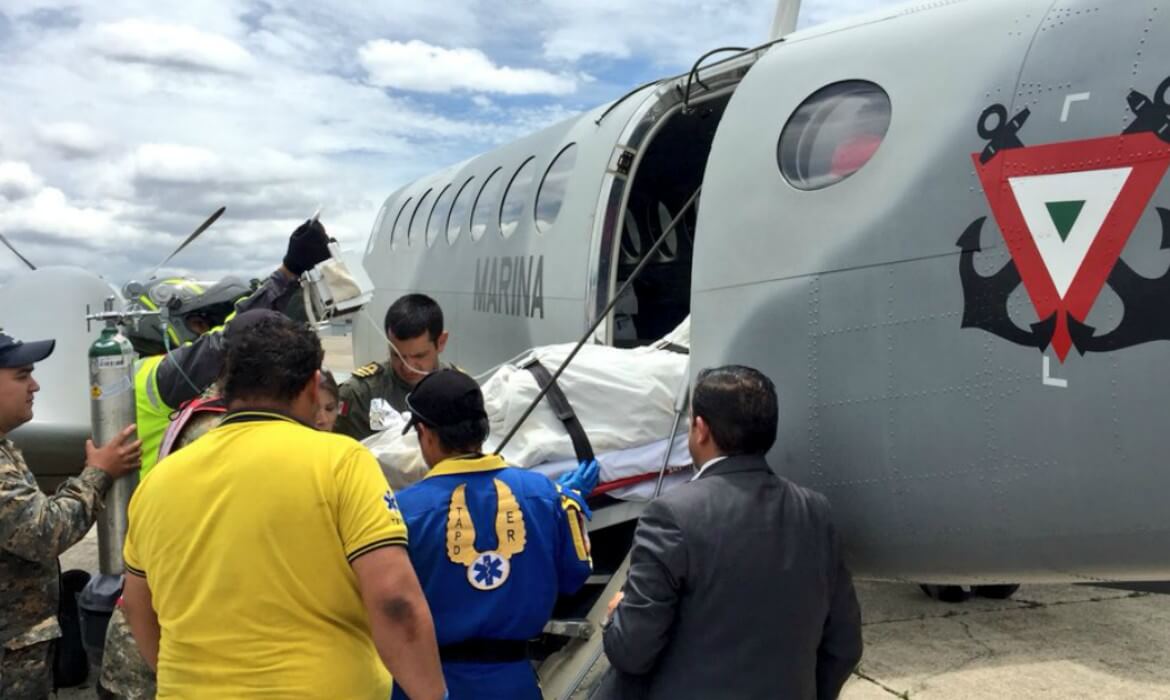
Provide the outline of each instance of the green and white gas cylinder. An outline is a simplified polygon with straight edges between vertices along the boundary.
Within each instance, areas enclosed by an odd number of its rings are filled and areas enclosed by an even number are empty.
[[[100,447],[113,439],[130,424],[135,423],[136,409],[134,386],[134,369],[136,354],[130,342],[120,331],[117,318],[113,314],[113,299],[106,301],[105,327],[98,338],[89,348],[89,370],[93,443]],[[136,471],[117,480],[106,494],[105,507],[99,515],[98,528],[99,568],[103,575],[121,575],[124,570],[122,551],[128,527],[127,510],[131,496],[138,483],[138,475]]]

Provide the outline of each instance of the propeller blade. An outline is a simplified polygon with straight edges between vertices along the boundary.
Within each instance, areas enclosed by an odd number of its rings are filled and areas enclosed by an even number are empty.
[[[31,270],[36,270],[37,268],[26,258],[2,235],[0,235],[0,243],[2,243]]]
[[[206,220],[196,229],[173,251],[149,273],[148,279],[154,279],[157,272],[181,251],[195,240],[205,231],[212,226],[225,211],[227,207],[220,207]]]

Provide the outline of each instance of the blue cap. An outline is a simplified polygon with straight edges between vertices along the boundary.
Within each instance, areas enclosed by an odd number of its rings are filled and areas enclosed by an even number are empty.
[[[53,352],[55,345],[55,340],[47,340],[27,342],[23,342],[3,333],[0,333],[0,368],[18,368],[32,365],[45,359]]]

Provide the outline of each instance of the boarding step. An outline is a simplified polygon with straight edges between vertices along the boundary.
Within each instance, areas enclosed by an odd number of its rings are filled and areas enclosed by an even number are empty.
[[[586,619],[553,619],[548,622],[543,629],[544,633],[551,635],[584,640],[588,639],[592,636],[594,629],[594,625]]]

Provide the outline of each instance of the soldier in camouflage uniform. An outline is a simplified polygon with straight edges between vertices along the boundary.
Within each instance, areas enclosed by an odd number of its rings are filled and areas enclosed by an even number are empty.
[[[32,376],[33,364],[47,358],[54,348],[54,340],[23,343],[0,332],[0,698],[7,700],[40,700],[48,697],[53,688],[52,669],[54,640],[61,636],[58,620],[59,576],[58,555],[81,539],[92,526],[105,494],[115,479],[139,469],[141,458],[141,442],[129,440],[136,426],[130,426],[100,450],[86,442],[86,465],[79,476],[66,480],[52,497],[39,491],[34,475],[7,434],[32,419],[33,397],[40,387]]]
[[[156,694],[156,675],[143,658],[132,635],[120,602],[112,613],[108,624],[103,654],[100,681],[96,692],[101,700],[152,700]],[[202,397],[183,409],[168,429],[160,455],[160,459],[194,442],[219,424],[226,411],[226,406],[212,388]],[[170,442],[172,430],[176,432],[172,447]]]
[[[100,680],[97,690],[98,697],[102,700],[118,699],[131,700],[152,700],[157,692],[155,674],[142,657],[134,640],[120,604],[113,610],[108,624],[103,654]]]
[[[385,317],[384,327],[390,346],[390,360],[385,363],[372,363],[357,369],[340,387],[340,404],[339,415],[334,431],[362,440],[376,432],[370,425],[370,406],[376,400],[383,400],[400,413],[406,410],[406,397],[422,377],[440,367],[452,367],[440,363],[439,356],[447,342],[448,332],[444,330],[443,313],[437,302],[428,296],[421,294],[410,294],[400,298],[391,305]]]

